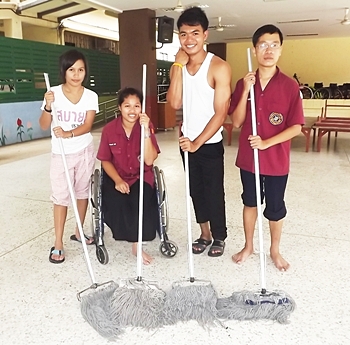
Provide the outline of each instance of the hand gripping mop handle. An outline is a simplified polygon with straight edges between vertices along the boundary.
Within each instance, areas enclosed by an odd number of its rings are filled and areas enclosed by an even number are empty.
[[[188,155],[189,155],[188,151],[184,151],[185,178],[186,200],[187,229],[187,233],[188,241],[187,239],[188,253],[188,258],[189,270],[190,282],[194,282],[194,265],[192,247],[191,211],[190,198],[190,193],[189,170],[189,159]],[[185,138],[187,135],[187,110],[186,108],[187,106],[186,99],[187,101],[185,75],[186,71],[184,66],[183,71],[183,89],[182,93],[183,115],[183,134]]]
[[[138,231],[137,256],[137,281],[140,282],[142,281],[142,248],[143,226],[143,210],[144,188],[144,155],[145,147],[144,149],[145,144],[144,137],[145,129],[143,124],[141,127],[140,162],[140,176],[139,199],[139,208]],[[146,64],[143,64],[142,79],[142,88],[143,98],[142,109],[142,113],[145,113],[146,95],[146,76],[147,68]]]
[[[70,195],[74,212],[75,217],[79,231],[80,237],[81,239],[84,239],[84,234],[78,211],[76,200],[69,173],[66,158],[64,151],[64,147],[63,145],[62,138],[58,138],[58,141],[62,158],[65,173]],[[86,262],[88,270],[93,286],[97,287],[97,286],[88,253],[86,242],[83,240],[81,242],[82,244]],[[51,106],[52,112],[52,119],[54,127],[58,126],[58,122],[57,115],[54,104],[52,102]],[[47,91],[51,91],[48,73],[44,73],[44,75]]]
[[[265,260],[266,260],[264,251],[263,240],[262,215],[261,203],[260,182],[259,158],[258,149],[254,149],[254,158],[255,180],[256,193],[257,211],[258,230],[259,238],[259,244],[260,266],[260,279],[262,294],[266,294],[266,287],[265,266],[266,268]],[[252,116],[252,132],[255,137],[257,133],[255,102],[254,85],[251,85],[250,90],[251,118]],[[249,47],[247,50],[248,62],[248,68],[249,72],[252,72],[251,52]]]

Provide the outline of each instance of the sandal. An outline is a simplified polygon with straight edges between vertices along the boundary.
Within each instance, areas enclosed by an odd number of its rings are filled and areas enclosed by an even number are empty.
[[[202,238],[199,238],[193,242],[192,245],[192,250],[193,254],[200,254],[204,252],[208,245],[209,246],[212,242],[212,240],[206,240]]]
[[[91,245],[94,244],[94,238],[92,237],[89,238],[88,236],[84,234],[84,239],[85,237],[86,243],[87,245]],[[81,244],[81,240],[80,238],[78,239],[75,234],[74,234],[70,236],[70,240],[80,242]],[[89,244],[88,241],[91,241]]]
[[[208,256],[214,257],[218,257],[222,255],[223,255],[225,246],[225,242],[221,240],[214,240],[212,245],[208,252]]]
[[[60,260],[54,259],[52,257],[52,255],[56,255],[60,256],[64,255],[64,251],[63,249],[61,250],[55,249],[55,247],[52,247],[50,251],[49,257],[49,261],[52,263],[57,264],[63,263],[65,261],[65,257],[62,257],[64,258]]]

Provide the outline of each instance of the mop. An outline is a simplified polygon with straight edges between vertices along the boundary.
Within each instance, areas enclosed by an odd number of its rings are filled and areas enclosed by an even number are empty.
[[[260,278],[261,292],[250,292],[248,291],[234,292],[231,297],[218,299],[217,307],[218,311],[218,317],[226,319],[246,320],[265,319],[277,320],[280,323],[286,323],[291,313],[295,308],[295,302],[288,294],[282,291],[267,291],[266,286],[266,253],[264,252],[263,241],[262,216],[260,186],[260,178],[258,149],[254,149],[254,162],[257,212],[259,243],[260,271]],[[257,135],[254,88],[253,84],[250,89],[250,98],[252,118],[252,131],[254,136]],[[247,51],[248,57],[248,66],[249,72],[252,72],[252,67],[250,50],[249,47]]]
[[[111,293],[116,289],[117,285],[114,281],[110,281],[98,284],[95,279],[88,253],[87,246],[85,241],[81,241],[86,262],[89,274],[92,282],[91,286],[77,294],[78,300],[81,300],[81,312],[85,320],[99,333],[104,337],[113,339],[122,333],[121,328],[117,325],[112,317],[111,300]],[[84,239],[84,234],[78,211],[74,192],[69,174],[62,138],[58,138],[59,145],[63,163],[68,186],[72,204],[76,221],[80,235],[80,238]],[[54,103],[52,103],[52,119],[54,127],[58,126],[58,119]],[[48,73],[44,73],[44,77],[46,85],[47,91],[51,90]],[[99,290],[84,296],[80,295],[89,290],[95,290],[101,286],[105,286]]]
[[[142,124],[141,129],[141,144],[140,167],[140,181],[139,204],[138,232],[137,255],[137,279],[133,278],[121,281],[119,287],[114,292],[112,298],[113,309],[116,316],[117,321],[119,325],[124,326],[142,327],[148,329],[156,328],[163,325],[162,315],[165,298],[165,292],[158,288],[155,282],[147,281],[142,278],[142,267],[143,263],[142,254],[143,204],[144,178],[144,127]],[[146,86],[146,66],[144,63],[143,68],[143,81],[142,88],[144,99],[142,106],[142,113],[145,113]]]
[[[192,248],[191,212],[190,197],[189,170],[189,161],[188,152],[184,151],[185,173],[186,201],[187,225],[187,242],[188,249],[189,281],[176,282],[172,284],[171,290],[167,293],[167,297],[165,302],[164,317],[166,324],[173,324],[179,321],[184,321],[195,320],[204,327],[207,325],[213,324],[216,320],[216,310],[217,294],[210,281],[196,280],[194,276],[194,268]],[[185,79],[185,66],[183,72],[183,133],[186,138],[187,132],[186,86]]]

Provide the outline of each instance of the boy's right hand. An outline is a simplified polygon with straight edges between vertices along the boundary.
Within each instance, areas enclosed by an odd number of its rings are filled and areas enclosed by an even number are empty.
[[[54,101],[54,92],[50,91],[49,91],[45,93],[44,96],[46,104],[49,107],[51,107],[51,103],[55,102]]]
[[[180,48],[175,57],[175,62],[179,63],[184,66],[188,63],[189,59],[189,57],[187,53],[181,48]]]
[[[130,189],[129,185],[125,181],[121,179],[121,180],[116,183],[115,184],[115,189],[119,191],[120,193],[124,194],[128,194],[130,193]]]
[[[256,80],[255,72],[249,72],[243,79],[245,93],[246,92],[248,93],[250,91],[250,87],[255,84]]]

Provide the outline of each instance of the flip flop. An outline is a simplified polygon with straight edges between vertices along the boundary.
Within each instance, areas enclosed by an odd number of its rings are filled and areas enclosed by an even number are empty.
[[[70,240],[80,242],[81,244],[81,239],[78,239],[75,234],[74,234],[70,236]],[[90,245],[94,244],[94,239],[93,237],[89,238],[88,236],[84,234],[84,239],[85,237],[86,241],[88,241],[92,239],[93,240],[91,243],[87,243],[85,244]]]
[[[202,238],[199,238],[193,242],[192,245],[192,250],[193,254],[200,254],[204,252],[208,245],[209,246],[212,242],[212,240],[206,240]]]
[[[49,257],[49,261],[52,263],[57,264],[63,263],[65,260],[65,256],[63,259],[59,260],[54,259],[53,260],[52,255],[60,255],[58,256],[64,255],[64,251],[63,249],[61,250],[55,249],[55,247],[52,247],[50,251]]]
[[[214,240],[212,245],[208,252],[208,256],[214,257],[218,257],[222,255],[223,255],[225,247],[225,242],[221,240]]]

